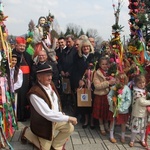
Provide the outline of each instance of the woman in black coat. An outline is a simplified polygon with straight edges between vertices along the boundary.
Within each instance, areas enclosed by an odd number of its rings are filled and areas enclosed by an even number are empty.
[[[92,68],[88,68],[92,65],[90,64],[94,64],[94,49],[91,44],[89,40],[87,39],[81,41],[80,46],[78,52],[78,54],[76,55],[74,67],[72,78],[74,82],[74,88],[76,89],[80,87],[85,87],[91,89],[91,85],[90,87],[86,87],[89,85],[86,85],[87,75],[86,73],[87,69],[91,69]],[[82,107],[78,108],[78,110],[84,117],[84,121],[85,120],[82,127],[85,128],[88,126],[89,120],[89,115],[91,115],[91,113],[92,107]],[[93,128],[93,120],[91,117],[91,128]],[[92,81],[91,82],[92,84]]]

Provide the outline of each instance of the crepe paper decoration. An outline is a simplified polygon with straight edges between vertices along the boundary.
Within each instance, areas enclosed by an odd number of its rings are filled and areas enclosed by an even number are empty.
[[[130,9],[129,13],[130,17],[129,23],[131,34],[131,41],[130,39],[128,48],[130,53],[132,53],[132,55],[137,54],[138,54],[139,58],[137,60],[140,65],[144,64],[146,59],[147,60],[150,61],[150,58],[147,52],[146,51],[145,41],[143,35],[143,27],[146,23],[147,25],[147,19],[145,14],[146,9],[145,6],[146,8],[145,2],[147,5],[147,2],[145,1],[134,0],[134,1],[129,0],[129,4],[128,8]]]
[[[91,70],[89,68],[87,71],[87,88],[90,89],[91,89]]]
[[[119,97],[117,99],[117,104],[115,108],[114,107],[114,112],[113,117],[117,117],[118,115],[118,111],[122,101],[122,99],[123,98]]]
[[[5,86],[6,82],[4,81],[6,81],[6,77],[0,77],[0,85],[2,98],[2,103],[5,103],[6,102],[5,91]]]
[[[0,132],[4,141],[8,146],[10,149],[11,150],[15,150],[13,148],[8,141],[4,132],[4,129],[2,124],[3,120],[2,113],[0,111]],[[4,143],[3,145],[5,146]]]
[[[134,62],[135,62],[137,67],[136,68],[138,67],[139,71],[143,74],[145,74],[145,70],[143,66],[141,65],[143,64],[138,63],[141,61],[137,59],[139,58],[134,57],[133,60],[134,58]],[[136,72],[136,74],[137,74],[137,73]]]
[[[27,52],[32,56],[34,53],[34,48],[30,45],[32,44],[29,44],[26,50],[26,52]]]
[[[111,89],[113,90],[113,94],[112,99],[114,108],[113,117],[117,117],[118,115],[118,111],[122,102],[122,97],[123,89],[121,84],[117,84]]]
[[[7,145],[8,146],[10,150],[13,150],[13,147],[9,144],[8,139],[13,136],[14,132],[18,127],[17,128],[17,123],[15,118],[14,107],[14,92],[15,91],[9,90],[14,88],[10,87],[13,85],[9,85],[9,81],[7,79],[6,64],[10,70],[11,64],[12,51],[10,46],[7,41],[8,31],[5,26],[4,22],[7,17],[8,16],[4,16],[3,11],[2,3],[0,0],[0,42],[1,40],[0,49],[0,94],[1,92],[0,99],[0,141],[5,149]]]
[[[35,25],[33,21],[34,20],[31,20],[28,25],[28,32],[29,30],[27,37],[26,42],[27,40],[27,47],[26,51],[32,56],[34,55],[34,46],[33,41],[34,31]]]
[[[120,12],[122,5],[123,0],[118,0],[118,2],[117,9],[114,3],[113,6],[115,18],[115,23],[112,27],[112,33],[113,37],[110,42],[110,44],[112,48],[113,51],[115,51],[115,54],[117,57],[115,60],[118,65],[117,71],[118,70],[119,72],[123,72],[123,56],[124,50],[123,45],[120,39],[120,32],[124,30],[122,30],[123,28],[123,26],[119,25],[119,18]]]
[[[15,110],[13,108],[14,103],[12,99],[12,97],[11,97],[9,92],[6,92],[7,99],[7,103],[4,105],[9,108],[5,110],[7,110],[7,114],[6,112],[7,116],[8,119],[8,115],[11,115],[12,122],[10,123],[12,123],[14,128],[17,129],[18,129],[17,124],[17,122],[15,116]]]

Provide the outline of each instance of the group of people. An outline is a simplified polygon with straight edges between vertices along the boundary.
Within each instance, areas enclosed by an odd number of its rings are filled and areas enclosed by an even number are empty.
[[[45,17],[40,17],[39,21],[40,25],[36,27],[35,34],[35,52],[32,57],[26,50],[26,40],[22,37],[17,37],[15,47],[12,51],[12,74],[11,78],[14,84],[14,89],[16,93],[16,102],[15,106],[17,119],[19,121],[26,121],[30,116],[30,127],[25,127],[22,133],[22,142],[29,141],[35,145],[38,149],[45,150],[62,150],[67,139],[73,131],[76,124],[78,115],[81,115],[84,121],[82,127],[86,129],[89,124],[91,129],[95,129],[94,119],[98,120],[99,124],[100,132],[103,135],[110,134],[109,138],[112,143],[116,143],[117,141],[114,136],[114,132],[115,124],[121,124],[121,142],[125,143],[126,122],[130,122],[131,132],[131,140],[129,144],[132,148],[134,145],[136,133],[141,133],[141,145],[145,147],[146,146],[145,139],[145,132],[148,121],[148,114],[147,107],[150,103],[147,99],[146,92],[146,86],[147,80],[144,75],[133,73],[131,76],[130,70],[137,67],[133,60],[134,59],[128,60],[125,53],[122,62],[122,69],[120,72],[120,64],[115,59],[117,54],[116,53],[109,44],[109,42],[105,43],[100,51],[95,48],[95,43],[94,38],[83,35],[76,39],[71,35],[67,35],[66,37],[59,37],[57,40],[53,55],[56,53],[57,61],[53,61],[52,57],[47,50],[51,50],[53,43],[51,37],[47,34],[46,38],[42,31],[43,21],[47,21]],[[91,93],[91,97],[92,105],[89,107],[78,107],[77,100],[77,88],[87,88]],[[73,116],[63,113],[64,107],[72,103],[66,103],[64,97],[61,95],[73,95],[75,100],[74,103],[75,111]],[[71,92],[67,94],[63,92],[63,78],[68,79]],[[60,132],[58,134],[54,133],[56,129]],[[113,66],[116,69],[112,74]],[[46,39],[50,37],[49,42]],[[13,60],[16,63],[13,65]],[[36,39],[40,39],[37,42]]]
[[[100,132],[102,135],[110,134],[109,138],[112,143],[116,143],[117,141],[114,136],[115,123],[121,125],[121,136],[120,141],[125,144],[125,138],[126,126],[128,122],[131,130],[131,140],[129,144],[130,147],[133,147],[137,133],[141,134],[140,144],[144,147],[148,146],[145,141],[145,134],[146,128],[149,123],[149,113],[147,108],[150,104],[149,100],[148,95],[147,83],[149,83],[149,78],[147,78],[149,65],[146,62],[144,68],[145,74],[140,73],[139,69],[136,64],[133,60],[133,58],[129,59],[124,52],[122,62],[120,65],[119,61],[115,61],[117,55],[116,52],[111,49],[111,46],[106,43],[104,51],[100,55],[96,55],[95,50],[93,53],[92,48],[93,48],[89,40],[82,40],[80,44],[80,48],[78,50],[78,59],[76,59],[75,69],[76,75],[74,76],[79,77],[77,81],[74,77],[74,81],[79,85],[76,87],[82,87],[90,89],[92,94],[92,107],[80,107],[79,111],[81,110],[82,115],[85,117],[84,122],[82,127],[86,128],[90,122],[91,129],[94,129],[94,125],[93,118],[99,121]],[[88,65],[82,70],[82,74],[80,71],[84,65]],[[96,66],[94,60],[99,61]],[[114,68],[116,69],[114,72]],[[91,119],[89,122],[89,118]]]

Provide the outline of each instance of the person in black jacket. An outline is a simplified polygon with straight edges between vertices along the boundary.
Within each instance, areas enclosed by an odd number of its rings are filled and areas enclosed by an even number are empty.
[[[28,119],[30,115],[29,109],[28,105],[29,106],[28,102],[26,98],[26,95],[29,90],[31,86],[30,79],[31,75],[30,77],[31,68],[33,63],[33,61],[31,57],[26,51],[25,46],[26,48],[26,39],[25,41],[24,37],[17,37],[16,40],[16,44],[15,49],[13,49],[12,53],[15,54],[16,54],[20,61],[17,63],[18,67],[22,70],[23,74],[23,82],[21,87],[18,91],[18,98],[17,113],[18,121],[26,121],[27,117]]]
[[[66,114],[67,113],[66,110],[69,111],[67,110],[72,110],[74,106],[74,101],[71,101],[75,98],[73,98],[73,94],[72,91],[74,91],[73,82],[73,77],[72,79],[73,73],[73,65],[75,60],[75,56],[77,52],[77,51],[74,45],[74,37],[72,35],[68,35],[67,37],[66,35],[66,46],[67,46],[62,52],[61,58],[59,62],[58,60],[58,68],[62,79],[62,90],[63,88],[62,97],[62,104],[63,110]],[[70,83],[65,84],[67,85],[67,88],[63,85],[65,85],[63,81],[66,80]],[[65,87],[67,89],[70,89],[66,92],[64,92]],[[72,114],[75,112],[68,112]]]
[[[75,56],[77,52],[77,51],[74,45],[74,37],[72,35],[68,35],[67,37],[66,35],[66,45],[68,47],[64,49],[62,53],[61,59],[58,65],[59,69],[60,72],[62,77],[65,77],[70,78],[71,75],[73,70],[73,66],[75,58]]]

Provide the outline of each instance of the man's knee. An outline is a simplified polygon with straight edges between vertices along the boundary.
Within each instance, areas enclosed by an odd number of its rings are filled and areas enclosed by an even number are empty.
[[[67,123],[69,124],[68,127],[69,125],[68,130],[68,132],[71,133],[74,131],[74,127],[71,123]]]

